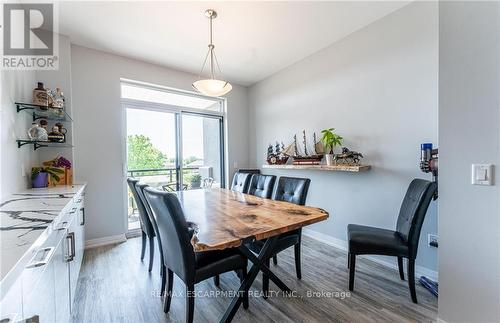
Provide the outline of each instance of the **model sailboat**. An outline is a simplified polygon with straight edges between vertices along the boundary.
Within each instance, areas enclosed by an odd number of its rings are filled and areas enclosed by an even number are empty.
[[[303,134],[303,152],[299,151],[297,141],[297,137],[298,136],[294,135],[294,140],[292,144],[291,144],[282,151],[282,153],[293,158],[293,164],[307,164],[314,165],[319,164],[323,157],[324,153],[324,148],[321,142],[317,141],[315,132],[313,135],[314,153],[310,155],[307,145],[306,134],[304,129]]]

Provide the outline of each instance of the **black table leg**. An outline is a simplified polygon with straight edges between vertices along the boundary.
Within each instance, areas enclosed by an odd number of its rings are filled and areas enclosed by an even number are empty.
[[[286,292],[290,292],[290,289],[264,264],[264,260],[271,257],[272,255],[279,236],[275,236],[267,239],[258,256],[256,256],[243,244],[238,248],[253,264],[246,278],[241,284],[237,294],[233,299],[220,322],[231,322],[232,318],[233,318],[242,302],[243,293],[249,289],[258,275],[259,271],[263,271],[279,288]]]

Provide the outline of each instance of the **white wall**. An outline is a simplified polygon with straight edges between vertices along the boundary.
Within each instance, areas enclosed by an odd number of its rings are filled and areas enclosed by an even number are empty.
[[[251,87],[249,91],[250,125],[250,143],[253,166],[260,167],[265,161],[267,145],[278,140],[290,144],[293,134],[299,134],[304,128],[311,138],[313,130],[318,134],[322,129],[333,127],[345,138],[345,146],[364,154],[364,163],[373,165],[373,169],[366,173],[353,173],[302,171],[272,171],[265,168],[264,173],[312,178],[307,204],[322,207],[330,213],[330,217],[326,222],[312,226],[311,229],[327,236],[338,243],[345,244],[347,224],[354,223],[394,229],[400,205],[408,185],[414,177],[431,178],[419,170],[420,142],[437,142],[438,36],[437,3],[424,2],[411,4],[369,25],[327,48]],[[422,233],[417,264],[433,271],[437,269],[437,249],[426,246],[427,233],[437,233],[437,208],[434,202],[428,212]]]
[[[31,126],[32,119],[28,113],[22,112],[17,114],[14,102],[26,102],[30,103],[32,100],[32,92],[36,85],[35,71],[1,71],[1,82],[0,97],[1,101],[0,110],[0,197],[4,197],[17,191],[26,189],[30,184],[30,179],[31,167],[36,165],[38,158],[31,145],[24,146],[20,148],[17,147],[16,138],[27,138],[27,131]]]
[[[500,322],[500,201],[499,176],[496,175],[496,186],[471,186],[471,163],[494,163],[498,169],[500,159],[500,2],[475,2],[441,1],[439,8],[440,27],[439,106],[440,169],[439,233],[441,239],[439,247],[439,271],[440,275],[439,298],[439,318],[448,322]]]
[[[59,51],[58,55],[59,59],[58,66],[60,67],[56,70],[41,70],[36,72],[37,81],[43,82],[45,87],[51,89],[61,88],[64,94],[66,103],[66,110],[69,115],[72,116],[72,108],[71,73],[71,44],[68,36],[63,35],[59,35]],[[53,147],[48,147],[38,150],[37,151],[41,162],[55,158],[60,154],[72,162],[73,160],[73,152],[71,148]],[[64,123],[64,125],[67,130],[66,139],[67,143],[72,143],[72,123]],[[49,122],[49,126],[51,126],[56,122]]]
[[[124,153],[124,140],[125,134],[122,128],[124,122],[120,100],[120,78],[124,78],[167,86],[179,89],[190,90],[192,82],[197,76],[154,65],[78,46],[71,46],[73,111],[75,122],[74,127],[75,159],[77,178],[88,182],[86,206],[88,217],[86,235],[87,239],[94,239],[126,233],[126,211],[124,198],[125,178],[123,169]],[[229,173],[232,174],[235,162],[240,167],[248,165],[247,139],[248,127],[246,88],[233,84],[233,90],[227,95],[227,114],[228,136],[227,140]]]

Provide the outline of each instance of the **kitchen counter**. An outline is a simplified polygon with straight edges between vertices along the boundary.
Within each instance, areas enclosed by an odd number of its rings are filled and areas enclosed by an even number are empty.
[[[32,255],[29,251],[39,246],[53,229],[57,222],[58,217],[66,207],[70,207],[73,197],[81,192],[84,188],[86,184],[74,184],[76,185],[59,186],[50,188],[36,189],[30,189],[8,196],[0,201],[0,279],[2,287],[6,287],[6,280],[14,279],[15,273],[17,267],[23,267],[30,259]]]

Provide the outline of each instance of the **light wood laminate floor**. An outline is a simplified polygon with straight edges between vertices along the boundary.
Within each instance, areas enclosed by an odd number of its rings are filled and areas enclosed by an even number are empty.
[[[286,298],[279,296],[263,299],[259,294],[261,287],[261,273],[250,290],[255,294],[250,299],[250,307],[245,311],[241,306],[232,322],[428,322],[435,321],[437,316],[437,299],[417,283],[417,296],[420,304],[413,304],[410,299],[407,281],[401,281],[397,272],[366,259],[357,257],[354,292],[348,294],[348,271],[346,267],[346,252],[303,236],[302,259],[302,280],[296,280],[293,257],[293,248],[280,253],[278,266],[271,265],[271,269],[295,292],[293,297]],[[170,313],[164,314],[162,307],[162,300],[159,296],[160,283],[158,250],[156,250],[153,273],[147,271],[148,249],[144,262],[140,261],[141,238],[133,238],[124,243],[86,250],[76,292],[72,322],[79,322],[185,322],[184,284],[176,277]],[[195,299],[194,322],[218,322],[232,298],[214,294],[233,291],[239,287],[239,281],[234,272],[221,275],[220,288],[215,287],[211,279],[196,285],[196,291],[204,294]],[[278,292],[277,287],[271,282],[270,289]]]

